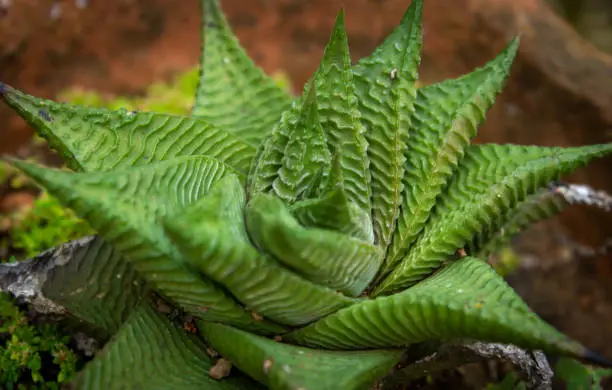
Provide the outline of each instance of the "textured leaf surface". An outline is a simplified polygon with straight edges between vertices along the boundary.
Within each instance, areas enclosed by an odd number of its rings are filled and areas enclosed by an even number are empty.
[[[71,169],[90,171],[107,170],[171,159],[178,156],[197,155],[204,155],[221,160],[243,173],[248,172],[250,162],[256,150],[239,137],[225,130],[213,126],[206,122],[193,118],[145,112],[129,112],[125,110],[113,111],[59,103],[30,96],[0,83],[0,96],[43,137],[48,140],[51,147],[58,150]]]
[[[478,126],[483,122],[487,111],[491,108],[507,77],[518,46],[518,39],[515,39],[504,52],[484,67],[463,77],[427,86],[418,90],[413,117],[411,121],[412,129],[408,143],[403,200],[399,217],[385,264],[385,270],[391,271],[407,252],[427,221],[438,196],[464,155],[464,151],[476,134]]]
[[[321,173],[329,170],[331,163],[331,157],[323,133],[318,114],[316,88],[312,85],[308,85],[305,89],[300,112],[297,122],[291,128],[277,175],[272,184],[275,194],[286,201],[292,203],[305,196],[309,189],[316,187],[318,179],[321,177]]]
[[[235,171],[216,160],[205,157],[184,157],[170,161],[117,171],[76,174],[37,167],[31,164],[15,163],[23,171],[45,187],[52,194],[86,220],[110,243],[132,263],[145,279],[159,289],[161,293],[190,312],[207,318],[227,320],[239,325],[267,329],[269,324],[255,321],[252,316],[210,281],[202,278],[194,271],[188,268],[179,252],[164,234],[163,227],[157,222],[159,218],[177,212],[208,192],[212,185],[225,175]],[[270,325],[270,330],[279,331],[279,327]]]
[[[271,131],[280,118],[282,113],[290,107],[293,98],[253,63],[232,32],[220,8],[218,0],[200,0],[203,5],[204,23],[202,31],[204,44],[202,50],[200,82],[192,115],[201,118],[241,136],[252,145],[257,146]]]
[[[260,193],[267,193],[273,191],[273,183],[278,177],[278,172],[281,168],[286,146],[289,139],[289,135],[298,122],[300,116],[301,106],[300,102],[294,102],[289,110],[285,111],[282,115],[280,120],[273,128],[271,133],[260,145],[251,165],[248,177],[248,183],[249,195],[253,196]]]
[[[342,310],[283,338],[288,341],[312,347],[339,349],[377,348],[406,345],[431,340],[445,340],[459,338],[471,338],[485,341],[511,343],[522,347],[578,356],[584,356],[587,352],[582,346],[557,331],[538,317],[489,265],[479,259],[465,257],[448,266],[411,288],[400,293],[365,301]]]
[[[537,193],[529,197],[518,206],[508,211],[503,218],[503,223],[499,229],[493,233],[487,231],[483,231],[476,235],[474,239],[466,248],[469,253],[475,253],[481,258],[486,258],[491,254],[509,245],[511,239],[522,231],[535,223],[549,218],[561,212],[569,205],[563,197],[549,190],[542,190]]]
[[[66,308],[71,315],[100,329],[103,334],[103,338],[109,337],[117,332],[120,326],[144,297],[148,290],[146,283],[135,271],[132,265],[128,262],[114,249],[99,237],[91,237],[86,245],[76,251],[64,265],[50,270],[41,288],[43,295]]]
[[[382,259],[382,251],[377,247],[338,232],[322,229],[302,227],[280,199],[268,195],[262,195],[251,200],[246,209],[247,226],[250,236],[258,246],[311,281],[336,289],[353,296],[360,294],[377,272]]]
[[[206,196],[180,214],[169,217],[164,223],[168,235],[184,254],[186,259],[206,275],[225,287],[248,308],[265,317],[289,325],[300,325],[311,322],[354,302],[354,300],[343,296],[335,291],[310,282],[293,273],[270,258],[263,256],[252,247],[246,234],[243,214],[245,198],[240,181],[234,176],[228,176],[220,181]]]
[[[398,266],[376,289],[374,294],[394,292],[412,285],[430,273],[459,249],[465,246],[481,231],[496,231],[502,222],[505,214],[548,183],[596,158],[612,152],[612,144],[568,148],[551,148],[508,145],[482,145],[470,147],[459,169],[440,198],[433,215],[412,248]]]
[[[367,144],[356,98],[344,20],[344,13],[342,10],[337,18],[333,32],[318,70],[315,76],[315,83],[317,90],[318,114],[330,148],[337,155],[340,173],[337,177],[346,194],[347,199],[369,215],[371,211],[371,198],[369,162],[367,155]],[[363,221],[363,231],[372,230],[370,217]]]
[[[291,208],[291,212],[300,223],[306,227],[313,227],[324,228],[337,231],[356,238],[368,243],[373,243],[373,233],[371,229],[371,218],[369,213],[365,212],[356,205],[348,200],[346,192],[341,188],[336,188],[317,198],[304,200],[293,204]]]
[[[202,323],[201,328],[203,335],[213,348],[254,379],[274,390],[314,390],[339,389],[346,390],[369,389],[376,380],[387,373],[400,359],[403,353],[401,350],[354,351],[324,351],[283,344],[261,337],[253,335],[225,325],[210,323]]]
[[[353,70],[356,93],[368,143],[368,157],[370,161],[373,217],[373,228],[377,242],[381,247],[386,248],[390,241],[401,203],[402,183],[404,168],[406,143],[416,92],[417,69],[420,61],[422,0],[415,0],[411,4],[399,27],[376,49],[372,55],[359,61]]]
[[[110,342],[97,354],[96,358],[86,366],[73,383],[73,387],[78,390],[153,389],[159,390],[182,389],[221,389],[231,389],[242,390],[260,388],[256,383],[245,378],[225,378],[220,381],[213,379],[208,375],[208,371],[213,365],[202,344],[197,342],[160,314],[155,311],[148,302],[144,302],[133,314]]]

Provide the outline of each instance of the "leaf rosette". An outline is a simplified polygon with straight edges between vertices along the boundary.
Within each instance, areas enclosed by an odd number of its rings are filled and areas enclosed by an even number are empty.
[[[499,56],[468,75],[419,88],[417,84],[422,38],[422,0],[413,0],[398,28],[369,56],[352,65],[342,11],[339,15],[319,67],[298,98],[291,96],[255,66],[231,31],[217,0],[203,0],[202,72],[191,116],[97,109],[39,99],[2,84],[1,97],[62,155],[73,173],[16,161],[12,163],[87,221],[98,234],[79,254],[79,265],[47,281],[44,288],[77,317],[104,330],[110,338],[101,352],[79,373],[75,388],[243,389],[263,386],[275,389],[353,389],[370,387],[399,362],[408,346],[425,342],[466,339],[506,343],[580,358],[597,359],[596,355],[540,319],[482,258],[518,229],[561,210],[559,199],[537,197],[552,180],[612,151],[612,144],[565,148],[470,143],[507,79],[519,42],[515,38]],[[148,294],[150,288],[197,320],[200,339],[182,332],[168,319],[154,310]],[[219,381],[208,376],[214,360],[205,353],[207,344],[240,370]],[[57,291],[63,280],[82,280],[82,295],[73,298]],[[96,297],[95,311],[81,300]],[[119,270],[116,282],[108,270]]]

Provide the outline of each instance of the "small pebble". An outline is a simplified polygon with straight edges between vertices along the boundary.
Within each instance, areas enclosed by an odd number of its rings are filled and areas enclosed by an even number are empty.
[[[217,379],[221,379],[227,377],[231,371],[232,365],[230,361],[223,358],[220,358],[215,364],[209,371],[210,377]]]

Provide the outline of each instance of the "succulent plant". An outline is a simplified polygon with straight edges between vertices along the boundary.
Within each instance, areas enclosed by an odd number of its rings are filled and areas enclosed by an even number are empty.
[[[422,0],[413,0],[399,26],[370,56],[351,65],[342,11],[339,15],[319,67],[298,98],[291,96],[253,64],[230,30],[217,0],[203,0],[203,46],[200,82],[191,116],[176,116],[159,113],[96,109],[38,99],[3,84],[0,95],[57,150],[75,172],[50,169],[19,161],[13,163],[88,222],[99,234],[80,249],[72,267],[46,281],[42,291],[74,316],[100,330],[109,342],[77,376],[75,388],[241,389],[265,386],[274,389],[366,389],[396,366],[410,346],[461,339],[508,343],[531,349],[598,361],[598,356],[541,320],[487,263],[485,257],[518,230],[563,208],[566,204],[556,196],[546,196],[548,183],[597,157],[612,153],[612,144],[568,148],[483,144],[469,144],[506,80],[518,46],[516,38],[497,58],[466,76],[416,88],[422,38]],[[195,319],[181,330],[155,308],[154,293]],[[218,354],[239,369],[228,375],[211,354]]]

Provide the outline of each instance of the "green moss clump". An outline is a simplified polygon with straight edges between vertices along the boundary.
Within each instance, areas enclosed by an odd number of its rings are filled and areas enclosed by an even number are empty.
[[[64,208],[56,199],[43,192],[35,201],[31,208],[13,217],[15,221],[11,233],[14,248],[23,250],[26,257],[32,257],[45,250],[61,243],[95,233],[84,220],[78,218],[72,210]]]
[[[170,83],[161,82],[155,83],[149,86],[144,96],[128,97],[118,97],[106,96],[98,92],[77,88],[67,89],[58,95],[59,100],[92,107],[105,108],[115,110],[123,108],[130,110],[138,110],[158,112],[179,115],[187,115],[191,109],[198,85],[199,75],[199,68],[195,67],[185,72],[180,74]],[[284,72],[277,72],[273,77],[278,85],[287,90],[291,90],[291,81]]]
[[[6,389],[19,388],[33,388],[56,389],[62,384],[69,382],[75,373],[78,358],[75,354],[67,345],[69,337],[60,335],[57,328],[51,325],[45,325],[39,329],[31,325],[26,317],[12,301],[9,295],[5,293],[0,293],[0,381]],[[46,364],[47,359],[52,364]]]

